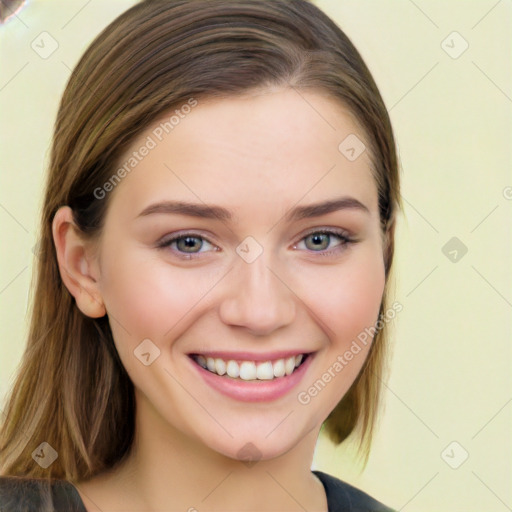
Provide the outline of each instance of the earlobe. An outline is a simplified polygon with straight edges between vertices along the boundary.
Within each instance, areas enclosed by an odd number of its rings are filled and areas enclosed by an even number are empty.
[[[63,205],[55,214],[52,225],[53,240],[55,245],[60,275],[64,284],[74,298],[79,309],[87,316],[97,318],[104,316],[106,312],[99,287],[98,276],[94,259],[89,246],[84,238],[79,236],[79,231],[74,222],[71,208]]]

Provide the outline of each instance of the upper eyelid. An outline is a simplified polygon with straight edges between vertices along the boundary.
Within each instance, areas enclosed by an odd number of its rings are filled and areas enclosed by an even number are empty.
[[[348,230],[341,228],[325,227],[322,227],[309,230],[306,233],[302,234],[300,240],[312,234],[319,233],[326,233],[348,238],[351,238],[351,234]]]

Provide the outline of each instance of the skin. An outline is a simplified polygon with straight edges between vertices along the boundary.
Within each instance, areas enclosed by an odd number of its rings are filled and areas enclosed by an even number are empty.
[[[364,328],[376,324],[385,283],[382,234],[379,226],[378,197],[367,151],[351,163],[337,147],[352,132],[364,141],[364,135],[341,104],[319,93],[283,89],[265,89],[238,97],[201,101],[108,195],[109,206],[100,238],[93,243],[83,240],[73,225],[70,208],[62,207],[54,217],[53,232],[62,277],[83,313],[94,318],[108,314],[118,353],[136,389],[136,439],[130,456],[120,467],[76,485],[88,511],[126,510],[239,511],[328,510],[323,485],[310,471],[315,445],[322,423],[348,389],[362,367],[370,345],[363,348],[306,406],[296,399],[327,371]],[[293,348],[316,353],[300,384],[277,400],[260,403],[241,402],[221,394],[200,380],[187,353],[214,350],[262,352]],[[218,205],[234,211],[231,221],[161,213],[137,217],[149,205],[166,199]],[[346,208],[313,218],[288,222],[283,218],[291,208],[342,197],[355,198],[368,209]],[[178,232],[203,237],[196,241],[195,258],[186,260],[183,244],[157,249],[158,240]],[[263,253],[250,264],[237,254],[236,247],[249,235],[261,245]],[[133,352],[147,337],[160,349],[160,356],[145,367]],[[314,241],[308,236],[323,227],[347,231],[355,242],[345,243],[335,235]],[[259,461],[249,466],[240,460],[239,450],[250,442],[258,449]],[[160,120],[135,140],[127,155],[140,147]]]

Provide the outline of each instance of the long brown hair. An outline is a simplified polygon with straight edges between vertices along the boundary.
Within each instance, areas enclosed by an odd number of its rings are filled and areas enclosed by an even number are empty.
[[[347,36],[322,11],[306,0],[146,0],[127,10],[102,31],[86,51],[70,77],[58,110],[41,217],[40,238],[27,346],[5,410],[5,418],[0,431],[0,474],[6,475],[83,480],[112,467],[128,453],[134,437],[135,402],[133,385],[122,364],[114,345],[107,317],[92,319],[81,313],[60,277],[52,234],[52,220],[58,208],[66,204],[72,208],[75,222],[87,238],[100,234],[109,198],[98,199],[94,192],[112,177],[121,156],[136,136],[161,116],[191,99],[228,97],[266,86],[286,86],[301,90],[310,89],[328,95],[345,105],[361,126],[369,149],[378,192],[382,232],[386,241],[384,257],[387,281],[380,313],[385,312],[390,269],[393,257],[395,214],[400,205],[398,167],[393,134],[388,114],[371,74]],[[340,443],[358,427],[368,450],[379,398],[386,344],[385,326],[377,332],[366,361],[356,381],[323,424],[333,442]],[[31,454],[44,441],[57,451],[58,458],[46,469],[35,462]]]

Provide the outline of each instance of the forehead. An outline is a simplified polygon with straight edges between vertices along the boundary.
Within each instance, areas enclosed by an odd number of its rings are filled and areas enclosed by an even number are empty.
[[[116,209],[122,208],[124,214],[134,217],[150,202],[176,199],[221,204],[234,209],[257,210],[262,207],[279,204],[285,208],[302,200],[311,202],[344,194],[354,195],[371,210],[377,210],[377,193],[364,134],[347,110],[340,102],[315,92],[300,91],[290,88],[281,90],[265,90],[242,96],[219,99],[198,100],[193,108],[177,108],[158,119],[136,139],[121,160],[120,165],[129,170],[110,198]]]

